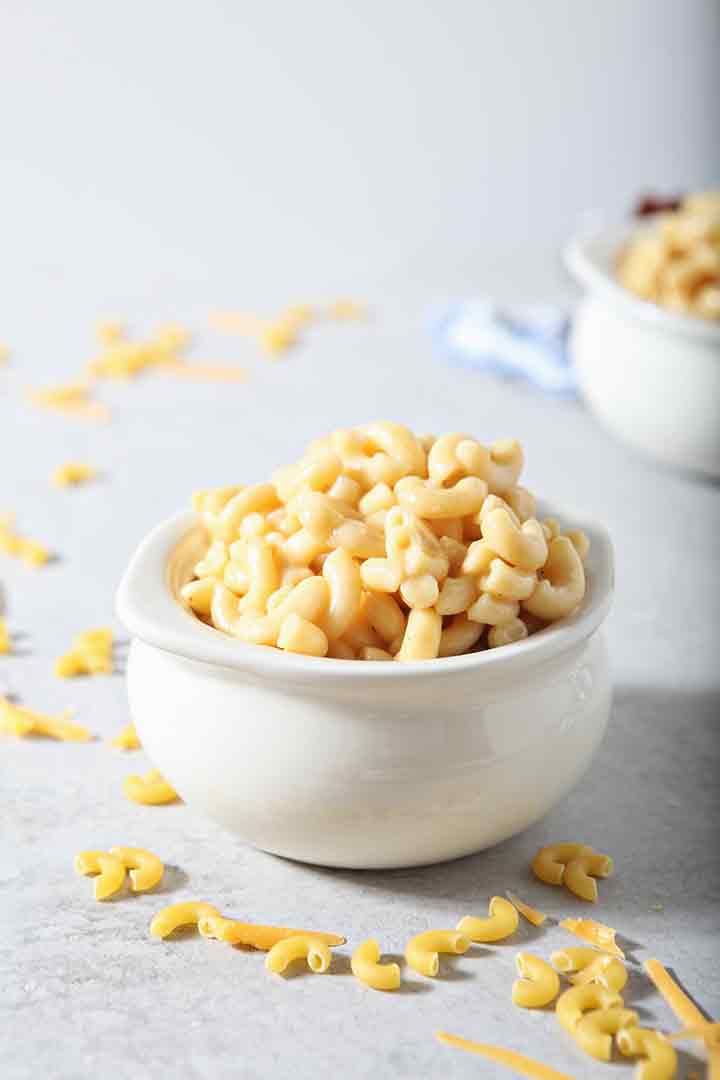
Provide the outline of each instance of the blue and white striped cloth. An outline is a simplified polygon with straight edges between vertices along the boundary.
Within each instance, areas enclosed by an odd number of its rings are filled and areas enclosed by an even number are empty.
[[[573,395],[576,391],[576,379],[568,356],[567,343],[569,321],[567,314],[557,307],[546,305],[501,306],[489,300],[477,299],[450,304],[432,313],[429,325],[430,333],[439,350],[448,361],[464,368],[495,373],[505,377],[525,379],[545,392],[560,395]]]

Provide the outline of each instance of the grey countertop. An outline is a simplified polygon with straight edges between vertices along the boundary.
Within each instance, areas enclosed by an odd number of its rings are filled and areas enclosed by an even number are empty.
[[[718,664],[720,488],[655,467],[617,444],[576,404],[545,399],[529,389],[449,369],[431,355],[420,326],[423,301],[398,311],[386,300],[368,325],[317,327],[302,347],[269,364],[244,343],[210,334],[202,310],[181,309],[199,332],[198,357],[247,364],[249,382],[236,386],[187,385],[156,374],[101,390],[114,415],[103,427],[32,411],[22,403],[22,386],[72,376],[89,347],[79,304],[49,331],[18,317],[14,323],[15,359],[0,375],[0,508],[16,511],[19,528],[56,549],[59,559],[35,573],[3,557],[0,568],[15,652],[0,659],[0,684],[29,706],[50,712],[74,703],[78,719],[100,737],[86,746],[4,738],[0,747],[0,1073],[5,1080],[34,1077],[203,1078],[335,1075],[385,1077],[505,1075],[502,1069],[437,1043],[436,1029],[522,1050],[574,1076],[600,1076],[609,1071],[577,1050],[550,1013],[516,1010],[509,997],[518,945],[547,953],[568,938],[555,924],[536,932],[525,923],[511,943],[480,948],[448,964],[435,982],[412,975],[398,995],[378,995],[359,984],[349,972],[349,948],[372,933],[389,953],[399,953],[414,930],[483,911],[490,895],[511,888],[555,917],[589,913],[581,902],[530,879],[528,863],[537,846],[551,839],[589,838],[615,858],[617,875],[602,884],[598,916],[620,929],[633,967],[626,1000],[649,1025],[677,1026],[668,1009],[641,973],[642,959],[660,957],[711,1015],[720,1014],[718,817]],[[52,663],[79,630],[114,622],[112,594],[134,545],[155,522],[186,505],[194,488],[262,479],[275,464],[294,459],[309,437],[374,417],[398,418],[420,431],[466,429],[484,440],[516,434],[527,448],[526,484],[560,504],[583,509],[606,522],[617,546],[617,598],[607,628],[616,691],[611,725],[602,749],[582,783],[540,824],[493,850],[443,866],[383,873],[334,871],[296,864],[251,850],[183,806],[141,807],[124,800],[122,777],[148,767],[144,753],[120,754],[104,741],[129,720],[122,674],[61,683],[52,675]],[[148,922],[159,906],[186,898],[206,898],[238,916],[345,932],[349,938],[328,978],[302,974],[283,980],[265,973],[262,954],[242,952],[189,935],[162,943],[148,938]],[[157,893],[95,904],[91,881],[73,874],[75,852],[121,843],[144,846],[160,854],[169,869]],[[48,477],[58,462],[87,459],[103,471],[100,481],[70,492],[52,489]],[[133,307],[138,323],[157,314],[161,304]],[[689,1046],[680,1076],[698,1066],[700,1053]]]

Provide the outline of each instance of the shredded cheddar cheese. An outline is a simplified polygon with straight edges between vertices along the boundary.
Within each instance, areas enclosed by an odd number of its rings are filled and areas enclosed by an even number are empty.
[[[532,1080],[574,1080],[570,1076],[540,1062],[510,1049],[475,1042],[439,1030],[436,1035],[439,1041],[456,1048],[475,1054],[508,1067],[521,1075],[528,1077]]]
[[[55,717],[41,714],[13,704],[5,698],[0,697],[0,733],[24,737],[31,735],[42,735],[62,741],[86,742],[92,738],[90,732],[85,728],[70,721],[71,709],[67,709]]]
[[[95,478],[96,472],[92,466],[82,463],[70,462],[57,468],[52,475],[52,481],[55,486],[62,488],[78,485],[86,482]]]
[[[247,378],[247,372],[243,368],[227,365],[213,365],[197,363],[178,362],[166,365],[163,370],[175,376],[189,381],[206,382],[244,382]]]
[[[560,921],[559,925],[582,940],[602,951],[625,960],[625,955],[616,943],[615,938],[616,930],[594,920],[568,918]]]
[[[717,1042],[718,1025],[708,1021],[700,1010],[690,998],[681,988],[662,964],[657,959],[649,959],[644,962],[643,966],[644,970],[677,1018],[688,1029],[697,1029],[702,1032],[702,1037],[709,1048]]]
[[[133,723],[129,723],[115,736],[110,741],[114,747],[124,750],[132,750],[141,749],[141,743]]]
[[[208,320],[212,328],[224,332],[237,334],[255,338],[259,335],[265,324],[263,320],[251,313],[235,311],[214,311],[209,314]]]
[[[506,891],[506,896],[521,915],[534,926],[540,926],[546,921],[547,915],[525,903],[510,891]]]
[[[74,638],[72,649],[57,659],[53,669],[58,678],[67,678],[83,675],[110,674],[113,670],[112,653],[113,637],[112,632],[108,627],[84,632]]]
[[[331,947],[344,945],[347,939],[336,934],[265,925],[245,923],[219,916],[208,916],[200,920],[198,926],[203,937],[221,940],[235,946],[240,946],[261,951],[268,951],[281,940],[299,935],[306,935],[318,939]]]
[[[5,619],[0,616],[0,654],[7,654],[11,652],[11,642]]]
[[[104,421],[108,420],[110,415],[108,408],[102,403],[91,398],[87,381],[35,390],[29,389],[28,398],[31,404],[43,409],[68,415],[73,415],[85,419]]]
[[[16,531],[14,524],[14,519],[11,514],[0,515],[0,552],[18,558],[31,567],[38,567],[43,565],[50,559],[50,552],[40,543],[31,539],[21,537]]]

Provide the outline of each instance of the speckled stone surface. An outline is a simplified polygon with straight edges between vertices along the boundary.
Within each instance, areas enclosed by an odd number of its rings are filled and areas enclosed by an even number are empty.
[[[445,369],[429,352],[418,326],[421,306],[358,327],[326,327],[276,365],[255,358],[250,347],[204,335],[202,353],[247,364],[252,374],[246,386],[188,386],[155,376],[103,390],[114,416],[103,428],[29,411],[20,402],[20,387],[73,373],[88,323],[87,313],[65,316],[68,345],[48,356],[38,330],[17,324],[15,365],[0,382],[1,507],[16,510],[20,529],[54,546],[59,560],[36,573],[2,558],[3,600],[16,651],[0,660],[0,683],[27,705],[52,712],[70,703],[99,739],[87,745],[3,739],[0,749],[0,1072],[3,1080],[39,1077],[191,1078],[500,1076],[503,1070],[436,1043],[437,1028],[523,1050],[578,1078],[611,1074],[578,1050],[549,1013],[515,1010],[509,1000],[517,947],[548,953],[569,939],[555,924],[537,931],[523,923],[515,939],[447,962],[435,982],[406,972],[401,993],[383,996],[360,985],[348,971],[351,947],[373,934],[389,954],[400,954],[411,933],[484,911],[489,897],[510,888],[556,917],[589,913],[585,904],[531,879],[527,865],[537,846],[552,839],[585,838],[613,855],[618,873],[602,884],[597,916],[619,928],[633,968],[626,999],[647,1024],[676,1027],[668,1009],[639,971],[648,956],[662,958],[709,1013],[720,1014],[718,815],[718,670],[720,489],[658,468],[616,445],[577,405],[549,401],[525,389]],[[617,548],[618,594],[607,629],[617,691],[611,726],[601,751],[582,784],[538,826],[493,850],[447,865],[388,873],[339,872],[295,864],[251,850],[183,806],[140,807],[121,796],[123,776],[149,767],[143,752],[121,754],[105,741],[128,720],[122,673],[123,635],[113,616],[113,590],[135,544],[154,523],[186,504],[193,488],[260,479],[317,433],[379,416],[401,419],[421,431],[465,429],[485,439],[517,434],[527,447],[527,485],[564,505],[580,507],[607,522]],[[262,956],[185,935],[163,943],[148,938],[149,919],[164,903],[202,897],[239,917],[343,932],[349,939],[326,978],[300,972],[284,980],[265,973]],[[74,853],[119,843],[149,847],[168,864],[164,882],[154,893],[95,903],[90,880],[73,874]],[[52,676],[52,662],[79,629],[112,623],[121,639],[117,674],[62,683]],[[58,462],[86,459],[103,470],[100,481],[74,492],[51,489],[49,475]],[[702,1059],[688,1046],[681,1076]],[[185,308],[190,321],[202,326],[201,312]],[[136,317],[158,315],[149,303]]]

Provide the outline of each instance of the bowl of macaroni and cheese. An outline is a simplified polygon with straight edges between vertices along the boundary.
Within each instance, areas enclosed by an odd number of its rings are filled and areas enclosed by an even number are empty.
[[[302,861],[338,867],[387,868],[433,863],[479,851],[522,830],[547,812],[582,777],[603,735],[610,708],[610,678],[601,626],[610,607],[613,585],[612,546],[603,526],[541,504],[519,482],[525,456],[517,440],[503,440],[486,446],[468,435],[417,436],[398,423],[374,423],[315,440],[296,464],[277,470],[267,482],[198,492],[191,509],[159,525],[140,545],[119,587],[118,614],[133,638],[128,664],[129,705],[143,745],[153,762],[186,802],[260,849]]]
[[[569,245],[564,256],[569,270],[586,292],[575,312],[569,345],[583,398],[604,424],[627,442],[661,460],[715,478],[720,477],[720,192],[689,196],[677,208],[577,237]]]

